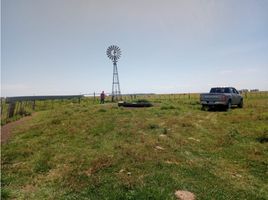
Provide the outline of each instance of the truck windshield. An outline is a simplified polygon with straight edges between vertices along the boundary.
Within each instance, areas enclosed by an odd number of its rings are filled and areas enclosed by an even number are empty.
[[[210,93],[230,93],[230,89],[228,88],[212,88],[210,91]]]

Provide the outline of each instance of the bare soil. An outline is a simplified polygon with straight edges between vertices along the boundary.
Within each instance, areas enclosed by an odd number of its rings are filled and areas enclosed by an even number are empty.
[[[20,119],[16,121],[12,122],[9,123],[4,125],[5,126],[1,126],[1,144],[3,144],[7,142],[9,138],[14,134],[12,133],[14,128],[25,123],[31,119],[32,119],[33,115],[30,116],[27,116]]]
[[[175,192],[175,196],[176,196],[178,200],[194,200],[196,199],[194,194],[188,191],[179,190]]]

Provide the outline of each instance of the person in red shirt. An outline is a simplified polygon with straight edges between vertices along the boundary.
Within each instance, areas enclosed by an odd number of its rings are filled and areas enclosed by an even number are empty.
[[[104,104],[105,96],[105,94],[103,90],[102,93],[100,95],[100,103],[103,104]]]

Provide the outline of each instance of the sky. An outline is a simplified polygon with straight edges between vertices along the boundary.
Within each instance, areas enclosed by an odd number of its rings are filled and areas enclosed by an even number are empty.
[[[207,92],[213,86],[232,86],[238,89],[253,89],[268,90],[268,0],[262,0],[134,0],[15,0],[1,0],[1,96],[82,94],[99,93],[103,91],[111,94],[113,65],[106,55],[106,49],[111,45],[118,45],[123,52],[118,64],[119,79],[122,93],[172,93]]]

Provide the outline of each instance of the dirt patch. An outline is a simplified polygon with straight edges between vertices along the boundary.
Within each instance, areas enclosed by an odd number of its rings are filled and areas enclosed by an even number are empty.
[[[178,190],[175,192],[175,196],[176,196],[178,200],[194,200],[196,199],[194,194],[188,191]]]
[[[27,122],[27,121],[31,120],[34,115],[36,115],[36,113],[35,113],[31,116],[27,116],[20,119],[16,121],[12,122],[9,123],[3,126],[1,126],[1,144],[2,144],[6,143],[11,136],[12,136],[12,132],[14,128],[22,124]]]

